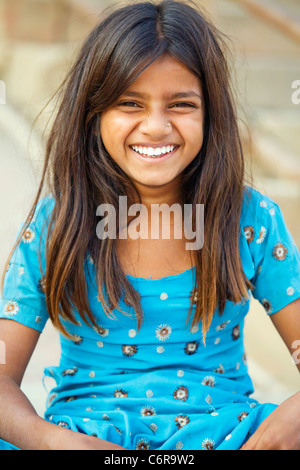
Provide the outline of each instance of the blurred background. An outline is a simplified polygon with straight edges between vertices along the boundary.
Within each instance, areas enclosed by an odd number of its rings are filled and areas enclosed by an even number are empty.
[[[0,266],[1,272],[13,243],[18,227],[25,218],[33,200],[39,180],[43,158],[43,135],[55,103],[48,106],[33,127],[34,120],[58,88],[88,32],[97,22],[102,10],[112,3],[108,0],[0,0],[0,250]],[[252,173],[256,188],[276,201],[282,209],[287,225],[300,248],[300,96],[295,87],[300,85],[300,0],[198,0],[218,27],[230,38],[235,73],[236,93],[243,120],[247,122],[252,140],[251,152],[245,126],[241,125],[247,162],[247,172]],[[280,403],[300,389],[300,376],[286,348],[261,305],[253,298],[245,329],[245,342],[249,368],[256,389],[255,398],[263,402]],[[59,364],[59,346],[57,334],[49,323],[41,338],[27,370],[22,387],[40,415],[44,412],[46,392],[42,384],[44,366]]]

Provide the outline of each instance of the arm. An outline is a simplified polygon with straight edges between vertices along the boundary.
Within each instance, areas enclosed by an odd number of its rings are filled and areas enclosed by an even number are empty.
[[[38,416],[30,402],[20,389],[25,370],[37,343],[40,333],[33,329],[11,320],[0,319],[0,339],[5,346],[5,364],[0,364],[0,438],[24,450],[126,450],[117,445],[94,437],[81,434],[55,425]]]
[[[257,430],[244,445],[240,450],[300,450],[300,392],[297,393],[285,401],[263,421]],[[300,299],[298,299],[271,316],[273,323],[289,350],[300,372]]]
[[[300,299],[297,299],[283,309],[273,315],[271,315],[271,319],[278,332],[285,343],[291,354],[294,361],[298,368],[299,372],[300,372]],[[297,348],[299,351],[297,354]]]

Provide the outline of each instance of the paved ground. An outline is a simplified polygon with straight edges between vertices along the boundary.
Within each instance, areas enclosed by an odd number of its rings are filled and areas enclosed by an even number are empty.
[[[37,186],[38,160],[41,155],[38,142],[32,136],[30,149],[34,152],[34,165],[28,157],[28,141],[29,129],[27,123],[7,104],[0,106],[0,235],[1,242],[0,249],[0,265],[1,269],[11,246],[17,229],[25,216],[33,198]],[[254,300],[246,325],[246,349],[249,354],[249,366],[256,388],[256,396],[259,400],[279,403],[299,389],[300,383],[299,375],[287,351],[260,305]],[[58,364],[60,351],[59,346],[58,335],[50,323],[41,336],[40,340],[26,373],[22,388],[34,405],[39,413],[43,413],[45,406],[46,392],[42,384],[43,370],[45,366]]]

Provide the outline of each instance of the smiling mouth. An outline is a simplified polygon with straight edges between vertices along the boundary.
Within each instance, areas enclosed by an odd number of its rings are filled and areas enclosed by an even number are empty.
[[[178,148],[178,146],[174,145],[170,145],[159,147],[148,147],[132,145],[130,148],[140,155],[145,157],[156,158],[162,157],[172,152],[173,152],[173,150]]]

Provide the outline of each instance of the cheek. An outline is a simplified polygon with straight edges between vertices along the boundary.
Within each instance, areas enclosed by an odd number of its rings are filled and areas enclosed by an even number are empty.
[[[107,149],[112,148],[118,149],[125,146],[126,140],[132,129],[133,125],[131,121],[123,117],[115,116],[114,113],[108,113],[103,115],[101,119],[100,130],[101,136],[104,144]]]
[[[194,149],[196,155],[201,148],[203,143],[203,121],[198,119],[194,120],[195,119],[191,119],[187,124],[185,127],[185,142],[189,147]]]

